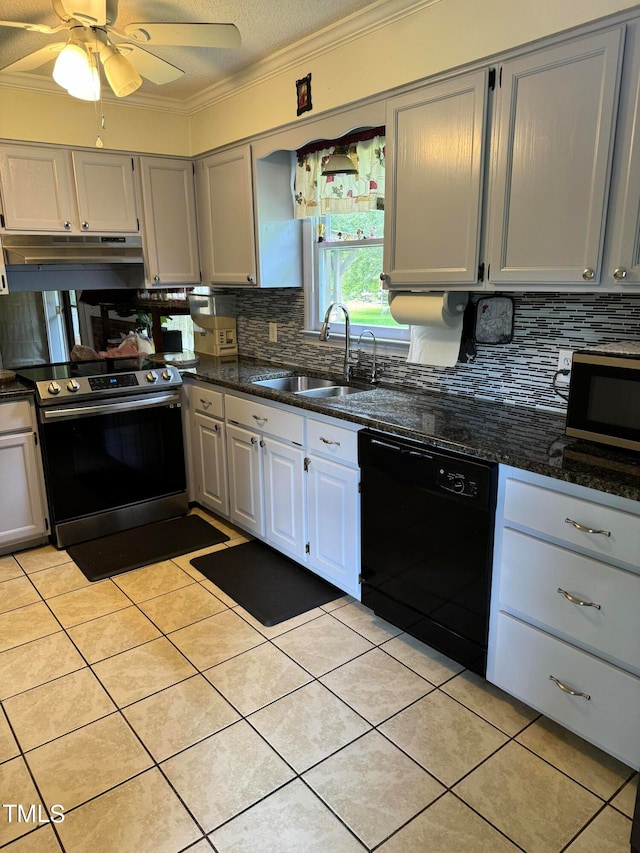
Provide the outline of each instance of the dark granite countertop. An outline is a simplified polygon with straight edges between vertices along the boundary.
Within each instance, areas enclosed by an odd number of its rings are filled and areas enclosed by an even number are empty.
[[[512,466],[635,500],[640,500],[640,455],[610,450],[588,442],[577,441],[564,436],[565,416],[560,414],[480,400],[472,396],[409,391],[362,385],[363,392],[335,398],[311,398],[250,384],[256,380],[297,373],[327,377],[326,373],[249,359],[218,359],[202,357],[198,366],[185,371],[186,376],[255,395],[395,434],[426,441],[433,446]]]
[[[24,397],[33,396],[34,392],[33,388],[28,387],[22,383],[16,380],[16,381],[0,384],[0,403],[12,397]]]

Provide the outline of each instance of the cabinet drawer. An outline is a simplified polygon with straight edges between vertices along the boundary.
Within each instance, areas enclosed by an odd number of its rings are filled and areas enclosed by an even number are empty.
[[[505,491],[504,516],[506,520],[522,525],[566,543],[570,546],[577,546],[588,550],[605,559],[616,559],[636,566],[640,552],[640,517],[632,514],[558,492],[510,478],[506,481]],[[576,524],[588,530],[577,529]],[[606,532],[588,532],[589,530]]]
[[[492,681],[513,695],[635,768],[640,767],[640,679],[502,612],[498,614],[497,637]],[[553,676],[569,689],[585,693],[591,698],[565,693],[549,676]]]
[[[227,395],[225,404],[227,419],[244,425],[258,432],[275,436],[302,445],[304,432],[304,416],[269,406],[257,401],[239,398],[234,396]]]
[[[31,429],[32,425],[30,403],[26,400],[18,400],[0,404],[0,433],[9,432],[14,432]]]
[[[640,621],[638,617],[638,605],[640,601],[640,576],[506,528],[503,534],[499,592],[500,604],[531,618],[566,636],[633,667],[640,666]],[[571,603],[559,589],[579,600],[598,604],[599,608]]]
[[[199,386],[192,386],[190,390],[193,407],[195,412],[220,418],[224,417],[224,405],[223,394],[217,391],[203,388]]]
[[[358,461],[357,448],[357,431],[346,428],[312,418],[308,418],[307,425],[307,442],[308,452],[342,461],[356,466]]]

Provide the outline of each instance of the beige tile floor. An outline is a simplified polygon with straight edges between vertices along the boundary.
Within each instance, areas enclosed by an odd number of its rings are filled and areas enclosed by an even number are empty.
[[[193,553],[90,585],[65,552],[46,547],[0,558],[0,804],[0,847],[10,853],[203,853],[208,850],[254,853],[347,853],[372,849],[387,853],[489,853],[522,850],[532,853],[627,853],[637,774],[382,620],[347,595],[274,628],[265,628],[189,564]],[[232,538],[221,549],[246,541],[238,532],[215,520]],[[64,808],[63,822],[45,822],[55,803]]]

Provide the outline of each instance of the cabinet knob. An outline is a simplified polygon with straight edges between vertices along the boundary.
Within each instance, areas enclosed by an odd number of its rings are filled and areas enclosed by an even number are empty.
[[[624,280],[627,276],[627,270],[622,267],[618,267],[613,271],[613,276],[616,281],[620,281]]]
[[[256,445],[258,440],[255,436],[252,436],[250,440],[252,445]]]
[[[69,221],[65,221],[64,224],[64,229],[66,230],[70,230],[71,228],[71,222]]]
[[[388,274],[384,273],[386,272],[381,272],[380,276],[380,280],[383,282],[387,281],[389,278]]]
[[[155,283],[160,281],[160,279],[159,275],[154,275],[153,279]]]
[[[247,275],[247,282],[250,283],[254,283],[254,279],[253,275]]]
[[[261,448],[264,448],[266,445],[265,441],[262,438],[259,443]]]
[[[595,271],[591,268],[585,268],[582,274],[582,278],[586,281],[590,281],[594,279],[595,275]]]
[[[83,221],[81,224],[82,229],[84,230],[88,230],[89,228],[89,224],[87,221]]]
[[[220,427],[219,424],[214,424],[213,427],[214,432],[218,433],[220,431]]]

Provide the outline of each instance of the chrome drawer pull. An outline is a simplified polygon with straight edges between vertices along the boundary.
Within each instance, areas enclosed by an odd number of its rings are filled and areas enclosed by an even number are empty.
[[[591,602],[578,599],[573,596],[565,590],[561,588],[557,588],[557,593],[561,594],[570,602],[579,606],[592,607],[597,610],[601,610],[601,605],[596,603]]]
[[[574,696],[578,696],[582,697],[587,700],[591,699],[590,695],[580,691],[575,691],[571,689],[565,685],[557,678],[550,674],[549,679],[553,681],[559,689],[568,694]]]
[[[212,404],[212,401],[209,401],[202,398],[200,398],[201,405],[202,405],[204,409],[208,409]]]
[[[265,417],[258,416],[254,414],[253,417],[258,423],[265,423],[269,420],[267,419],[269,418]]]
[[[338,441],[331,440],[324,437],[320,436],[320,440],[324,443],[328,445],[331,445],[340,446],[340,442]]]
[[[579,523],[572,519],[567,517],[564,522],[570,524],[580,531],[585,532],[591,534],[597,534],[609,537],[611,536],[611,532],[606,530],[593,529],[585,526]]]

